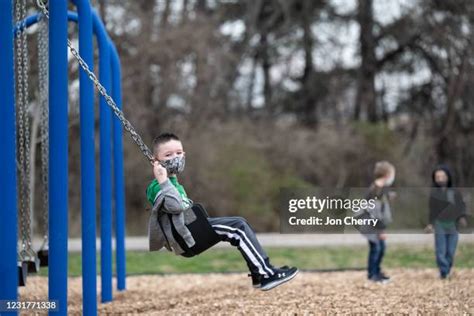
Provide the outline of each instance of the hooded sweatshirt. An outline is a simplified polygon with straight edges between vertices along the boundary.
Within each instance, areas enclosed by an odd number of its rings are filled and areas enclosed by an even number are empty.
[[[361,212],[353,217],[361,219],[367,218],[374,219],[379,219],[375,227],[370,225],[358,225],[357,228],[359,232],[363,235],[371,242],[377,242],[379,239],[379,234],[384,231],[387,227],[392,221],[392,213],[390,203],[388,196],[389,189],[386,187],[377,187],[374,182],[370,187],[366,195],[365,199],[374,199],[376,200],[374,209],[367,209]]]
[[[164,247],[170,251],[174,251],[178,256],[186,251],[179,245],[172,232],[174,228],[185,242],[187,247],[191,248],[196,243],[187,225],[196,220],[196,216],[192,210],[192,202],[187,196],[183,186],[178,181],[176,177],[172,176],[167,179],[164,183],[160,184],[155,179],[149,185],[146,192],[148,201],[153,205],[149,219],[148,231],[149,247],[149,251],[157,251]]]
[[[461,193],[457,189],[453,187],[453,180],[451,170],[445,165],[439,165],[432,171],[432,187],[429,202],[429,220],[430,224],[439,224],[446,228],[450,228],[456,225],[457,220],[461,217],[466,215],[466,208]],[[445,172],[448,178],[446,186],[440,186],[435,180],[435,173],[440,170]]]

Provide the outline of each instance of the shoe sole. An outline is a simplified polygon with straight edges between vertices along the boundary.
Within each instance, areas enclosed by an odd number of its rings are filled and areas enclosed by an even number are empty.
[[[382,285],[391,283],[391,281],[389,280],[368,280],[371,282],[375,284],[380,284]]]
[[[261,288],[261,284],[253,284],[252,286],[254,287],[252,288],[259,289]],[[283,266],[279,268],[282,269],[287,269],[290,267],[286,265]]]
[[[291,280],[298,274],[299,270],[297,270],[292,274],[290,275],[285,278],[278,280],[272,282],[264,286],[263,287],[262,285],[260,289],[263,291],[267,291],[272,289],[287,282]]]

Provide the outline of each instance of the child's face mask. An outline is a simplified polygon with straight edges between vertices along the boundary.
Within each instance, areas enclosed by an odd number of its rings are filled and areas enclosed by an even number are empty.
[[[168,160],[164,160],[160,161],[161,165],[167,170],[168,174],[177,174],[181,173],[184,169],[185,165],[185,156],[177,156],[173,158]]]

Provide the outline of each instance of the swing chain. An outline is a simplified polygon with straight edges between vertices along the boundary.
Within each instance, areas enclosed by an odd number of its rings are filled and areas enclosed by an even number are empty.
[[[18,123],[19,129],[18,133],[19,157],[18,167],[20,175],[19,180],[19,200],[20,222],[22,242],[24,248],[26,240],[24,233],[24,198],[23,200],[24,192],[25,173],[24,168],[24,141],[23,118],[23,55],[21,54],[22,38],[18,33],[15,39],[16,49],[15,53],[16,61],[16,73],[17,77],[16,79],[18,114]],[[16,1],[15,6],[15,17],[17,22],[22,21],[23,12],[22,11],[22,4],[20,1]]]
[[[25,197],[26,213],[25,219],[27,232],[27,247],[31,249],[31,241],[32,225],[31,221],[32,217],[31,198],[31,185],[35,185],[32,183],[31,170],[31,164],[30,166],[31,158],[30,153],[31,149],[30,144],[30,122],[28,110],[29,102],[29,96],[28,98],[29,91],[28,80],[29,62],[27,41],[26,22],[25,20],[24,27],[24,31],[22,32],[23,42],[23,50],[22,48],[24,67],[23,65],[24,76],[23,74],[25,94],[24,95],[24,111],[25,121],[24,119],[25,127],[25,168],[26,178],[25,189],[26,193]],[[24,14],[23,21],[26,17],[26,0],[22,0],[23,4],[23,10]]]
[[[94,73],[87,64],[82,58],[79,53],[68,39],[67,44],[71,53],[78,62],[80,66],[86,73],[90,79],[94,84],[98,91],[104,98],[106,102],[113,111],[122,124],[124,128],[130,135],[132,139],[138,146],[147,159],[153,164],[155,160],[151,151],[148,147],[144,142],[141,137],[136,131],[133,126],[124,116],[123,112],[117,106],[115,102],[100,82]],[[47,18],[49,18],[49,12],[46,6],[42,0],[37,0],[36,2],[39,7]]]
[[[23,252],[27,248],[31,247],[31,234],[30,179],[30,151],[29,147],[30,141],[29,121],[28,110],[28,51],[26,33],[26,0],[16,0],[15,15],[17,22],[21,21],[23,30],[16,38],[16,57],[18,96],[17,101],[18,105],[19,133],[19,151],[20,193],[20,217],[22,244]]]
[[[49,186],[48,170],[49,158],[49,131],[48,127],[49,115],[49,110],[48,106],[49,102],[48,89],[49,84],[48,63],[48,50],[49,46],[48,39],[48,22],[42,15],[39,22],[38,44],[39,84],[39,99],[41,122],[40,128],[41,136],[41,177],[43,192],[43,207],[42,211],[43,229],[43,247],[47,243],[48,235],[48,220],[49,194],[48,190]]]

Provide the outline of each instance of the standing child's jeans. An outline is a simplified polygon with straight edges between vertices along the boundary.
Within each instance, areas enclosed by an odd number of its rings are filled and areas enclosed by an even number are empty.
[[[374,241],[369,240],[369,246],[368,269],[368,277],[369,279],[380,276],[381,272],[381,265],[385,251],[385,240],[378,239]]]
[[[438,223],[435,223],[435,244],[436,260],[440,273],[441,278],[446,278],[449,274],[453,264],[456,249],[458,241],[458,233],[454,224],[450,227],[446,227]]]

